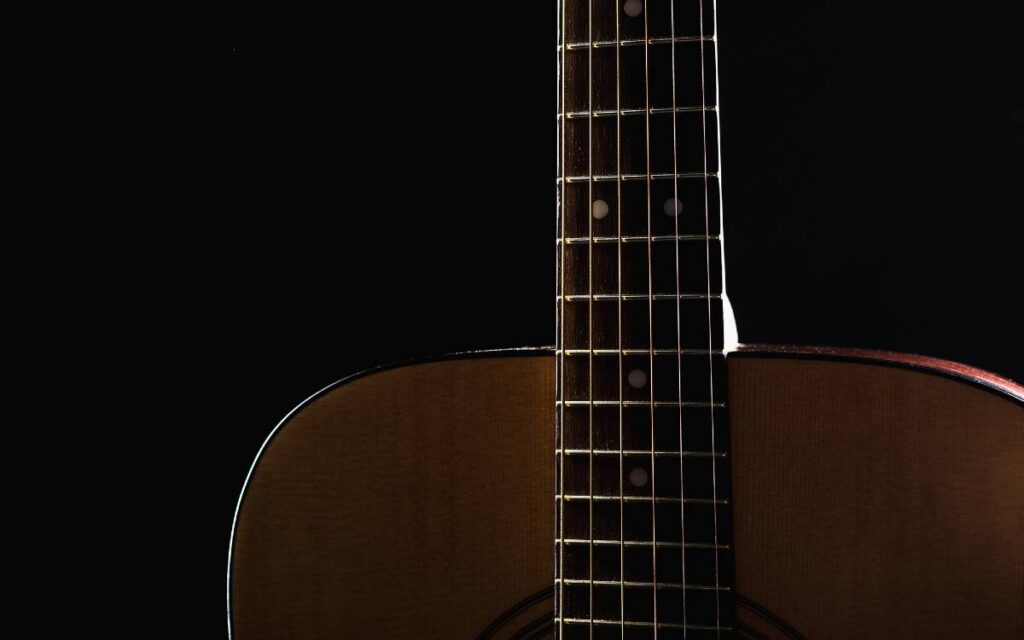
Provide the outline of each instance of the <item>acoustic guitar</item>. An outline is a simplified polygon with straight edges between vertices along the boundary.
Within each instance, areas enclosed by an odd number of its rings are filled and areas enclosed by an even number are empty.
[[[952,362],[886,352],[739,344],[725,289],[714,2],[695,0],[561,0],[558,6],[557,335],[555,348],[467,353],[376,369],[344,379],[312,395],[274,427],[248,474],[234,520],[228,573],[228,619],[231,636],[239,640],[358,638],[599,639],[954,639],[1019,640],[1024,637],[1024,388],[1000,377]]]

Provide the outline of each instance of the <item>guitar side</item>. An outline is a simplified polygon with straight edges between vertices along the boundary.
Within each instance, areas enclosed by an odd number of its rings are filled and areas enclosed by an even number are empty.
[[[482,353],[382,370],[334,384],[298,407],[274,430],[252,468],[238,505],[229,560],[229,624],[234,638],[531,638],[551,635],[551,586],[554,570],[554,358],[548,349]],[[755,348],[731,354],[728,360],[737,596],[741,636],[777,638],[1018,638],[1024,635],[1024,422],[1024,388],[953,363],[868,352]]]

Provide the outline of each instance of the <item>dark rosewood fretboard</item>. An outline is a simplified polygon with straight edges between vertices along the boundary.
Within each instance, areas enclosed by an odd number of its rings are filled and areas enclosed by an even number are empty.
[[[712,0],[560,0],[557,55],[559,67],[558,134],[558,401],[556,529],[556,629],[560,638],[728,638],[733,625],[731,526],[723,325],[723,295],[714,4]]]

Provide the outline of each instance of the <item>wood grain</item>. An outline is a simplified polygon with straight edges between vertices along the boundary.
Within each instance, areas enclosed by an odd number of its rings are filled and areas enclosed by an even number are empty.
[[[552,584],[554,381],[550,357],[444,361],[389,370],[338,387],[309,404],[285,425],[267,447],[249,483],[236,526],[231,590],[234,636],[240,640],[290,638],[471,638],[517,601]]]
[[[799,353],[740,353],[729,356],[737,591],[810,638],[963,639],[1019,640],[1024,634],[1024,409],[1011,394],[934,361],[906,364],[853,353]],[[553,356],[443,361],[386,371],[336,387],[302,408],[279,430],[257,463],[241,503],[232,553],[231,597],[234,636],[237,640],[328,638],[473,638],[511,606],[553,583]],[[550,611],[551,600],[539,599],[493,637],[504,638]],[[769,638],[789,638],[765,618],[740,608],[741,620]]]
[[[730,357],[737,590],[776,613],[809,638],[986,638],[1015,639],[1024,637],[1024,408],[1012,401],[975,386],[912,369],[824,360],[773,358],[753,354]]]

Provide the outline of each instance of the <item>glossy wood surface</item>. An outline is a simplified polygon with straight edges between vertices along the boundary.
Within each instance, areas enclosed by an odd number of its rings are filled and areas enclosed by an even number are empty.
[[[553,359],[549,357],[454,360],[392,369],[343,384],[313,401],[287,421],[268,444],[250,479],[236,524],[230,589],[235,636],[238,640],[328,638],[473,638],[501,613],[525,597],[549,586],[552,580],[553,492]]]
[[[550,615],[551,600],[529,597],[550,586],[553,574],[553,356],[441,361],[388,370],[341,385],[305,405],[279,428],[253,469],[236,522],[229,589],[234,638],[508,638]],[[743,624],[769,638],[800,637],[780,631],[787,624],[808,638],[1021,638],[1024,632],[1024,409],[1019,402],[973,384],[900,366],[839,361],[837,354],[743,354],[729,358],[738,593],[769,612],[759,617],[741,606]]]
[[[889,365],[823,360],[800,360],[756,354],[732,356],[730,365],[737,582],[739,592],[780,616],[808,638],[1024,638],[1024,407],[993,392],[953,379]]]

